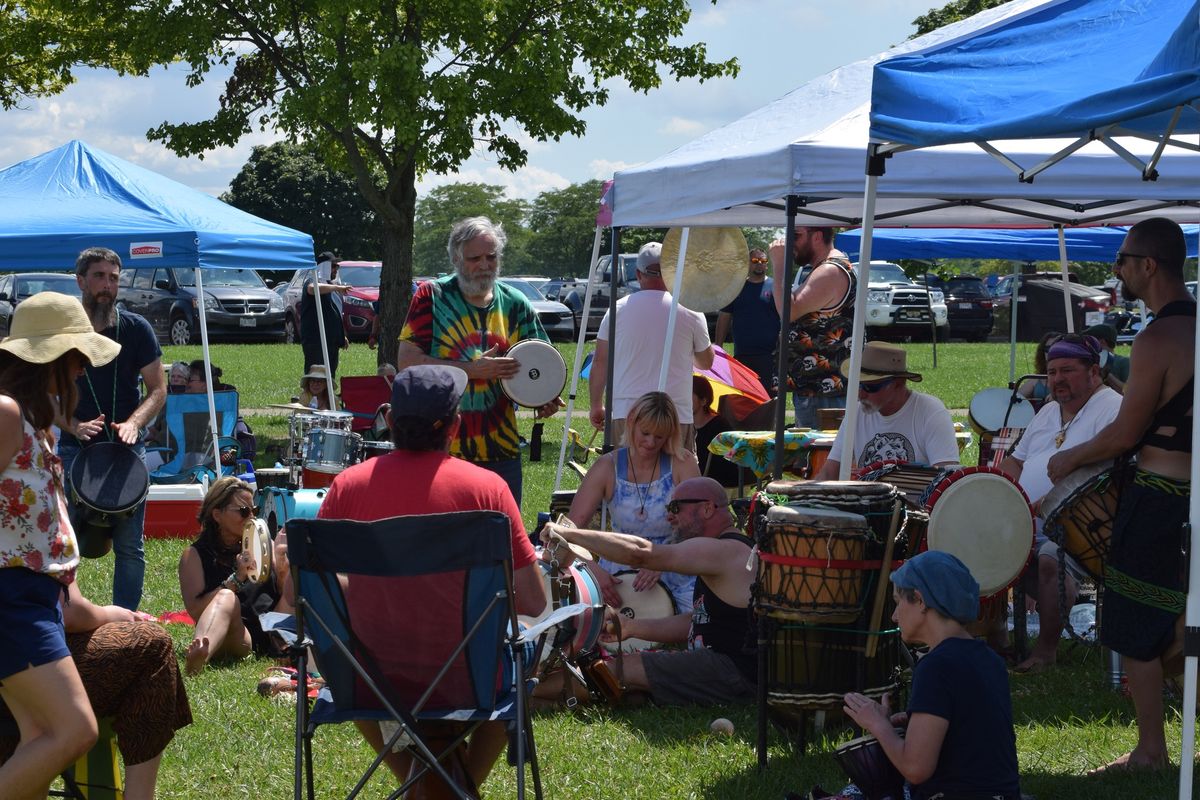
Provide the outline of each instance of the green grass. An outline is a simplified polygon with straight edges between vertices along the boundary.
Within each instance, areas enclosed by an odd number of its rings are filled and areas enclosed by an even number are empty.
[[[810,744],[807,755],[800,756],[782,736],[772,733],[767,772],[757,770],[754,743],[756,712],[752,705],[711,709],[592,709],[539,715],[535,727],[547,798],[726,798],[777,800],[788,791],[806,792],[815,783],[833,791],[845,782],[831,755],[833,747],[853,734],[840,728]],[[1023,789],[1041,798],[1162,798],[1174,796],[1177,772],[1087,780],[1081,773],[1130,749],[1135,741],[1130,702],[1109,689],[1097,649],[1065,645],[1060,648],[1060,667],[1035,676],[1014,676],[1011,680]],[[186,682],[196,722],[179,733],[164,757],[160,781],[161,798],[283,798],[291,794],[294,707],[258,697],[254,688],[269,662],[252,659],[214,667]],[[1007,346],[952,343],[938,346],[938,368],[933,370],[930,344],[909,344],[910,366],[926,375],[921,389],[940,396],[950,408],[965,408],[976,390],[1006,384],[1008,371]],[[289,398],[300,371],[300,348],[281,345],[216,345],[212,357],[242,393],[242,407],[257,408]],[[354,771],[369,763],[371,754],[349,725],[320,729],[316,765],[319,796],[328,797],[350,790]],[[143,609],[155,613],[182,608],[175,569],[185,541],[147,541],[148,568]],[[528,525],[548,506],[563,423],[561,415],[546,421],[542,462],[525,464],[523,514]],[[79,575],[84,592],[96,602],[109,602],[112,559],[87,562]],[[487,799],[515,795],[515,773],[501,761],[483,791]],[[374,354],[357,344],[343,359],[343,374],[373,374]],[[252,418],[258,436],[286,438],[285,416]],[[1175,700],[1168,706],[1168,739],[1178,759],[1180,736],[1179,703]],[[708,723],[718,715],[732,719],[737,729],[732,739],[709,734]],[[168,347],[163,360],[198,358],[199,348]],[[169,626],[181,656],[192,629]],[[373,781],[364,796],[382,797],[390,787],[386,777]],[[1019,346],[1018,364],[1032,361],[1032,345]],[[522,432],[529,437],[533,420],[521,419]],[[568,472],[564,488],[576,488],[577,482]],[[586,429],[586,418],[576,417],[575,428]],[[564,346],[569,365],[574,347]],[[585,390],[578,406],[587,410]]]

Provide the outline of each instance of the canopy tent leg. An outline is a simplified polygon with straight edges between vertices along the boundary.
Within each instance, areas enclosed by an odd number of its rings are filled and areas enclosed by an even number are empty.
[[[1017,330],[1018,302],[1019,263],[1014,261],[1013,278],[1011,283],[1010,306],[1010,378],[1009,382],[1010,388],[1015,388],[1016,372]]]
[[[1192,797],[1193,761],[1195,750],[1195,732],[1198,658],[1200,654],[1200,542],[1197,538],[1198,523],[1200,523],[1200,495],[1192,491],[1189,501],[1189,550],[1188,591],[1185,616],[1184,649],[1185,662],[1181,754],[1180,763],[1179,796],[1181,800]],[[1200,460],[1192,457],[1190,467],[1190,480],[1192,486],[1200,485]],[[1200,430],[1193,428],[1191,448],[1194,455],[1200,445]],[[1200,383],[1193,382],[1193,409],[1200,403]],[[1196,352],[1200,353],[1200,326],[1195,331]]]
[[[846,395],[846,412],[843,418],[841,433],[843,438],[842,455],[838,480],[849,480],[855,452],[856,417],[852,404],[857,402],[865,327],[866,306],[869,289],[869,277],[878,177],[883,173],[881,157],[869,156],[865,187],[862,233],[851,343],[851,357]],[[881,162],[873,168],[875,161]]]
[[[1074,327],[1074,318],[1071,307],[1072,301],[1070,289],[1065,232],[1062,225],[1056,225],[1058,240],[1060,267],[1062,273],[1063,287],[1062,293],[1066,320],[1066,333],[1070,334],[1075,332]]]
[[[777,387],[775,417],[775,443],[772,471],[775,480],[782,480],[784,454],[784,437],[787,410],[790,399],[788,388],[788,336],[791,318],[792,288],[795,273],[794,254],[795,226],[798,198],[794,195],[788,195],[786,203],[786,217],[784,267],[784,281],[778,350],[776,367],[777,373]],[[765,751],[760,756],[760,764],[765,766]]]
[[[668,318],[667,335],[658,380],[657,391],[661,392],[665,391],[674,337],[676,336],[675,325],[678,312],[679,300],[690,231],[689,226],[682,229],[672,292],[672,299]]]
[[[215,408],[214,389],[211,378],[213,374],[207,327],[202,274],[204,270],[198,267],[194,271],[199,312],[202,352],[202,356],[208,374],[205,377],[206,391],[214,458],[214,471],[217,477],[221,477],[221,466],[219,440],[220,430],[217,421]]]
[[[609,357],[606,365],[605,418],[603,452],[607,452],[614,447],[612,424],[613,385],[615,370],[615,359],[616,313],[618,282],[618,271],[621,267],[620,260],[620,229],[615,227],[612,230],[612,260],[610,266],[610,282],[608,340]]]
[[[340,410],[340,406],[334,386],[333,375],[324,324],[322,303],[320,293],[320,277],[318,267],[313,267],[314,281],[313,285],[314,299],[314,307],[318,324],[318,328],[321,345],[321,350],[327,378],[327,398],[330,405],[330,410],[335,411]]]

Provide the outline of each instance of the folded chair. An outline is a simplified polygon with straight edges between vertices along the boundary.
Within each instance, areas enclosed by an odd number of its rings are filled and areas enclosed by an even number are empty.
[[[340,379],[341,400],[346,411],[353,412],[352,431],[361,434],[370,430],[379,406],[390,401],[392,387],[383,376],[347,376]]]
[[[172,394],[167,396],[161,421],[166,428],[166,447],[147,449],[156,449],[163,453],[163,464],[151,472],[151,483],[174,483],[190,481],[193,467],[207,467],[212,469],[212,442],[206,394]],[[234,391],[218,391],[213,394],[221,445],[223,453],[227,441],[231,448],[237,448],[237,440],[233,438],[238,416],[238,394]],[[226,465],[223,455],[221,475],[233,473],[232,465]]]
[[[291,648],[299,677],[296,726],[295,799],[314,798],[312,745],[315,729],[322,724],[361,720],[389,722],[396,726],[383,751],[403,741],[416,762],[440,776],[463,799],[471,796],[453,782],[441,761],[481,723],[501,719],[509,724],[509,758],[516,765],[518,797],[524,797],[526,763],[530,763],[536,798],[542,794],[527,703],[526,661],[550,619],[519,636],[514,602],[509,519],[499,512],[470,511],[445,514],[397,517],[368,523],[318,519],[294,519],[288,525],[288,554],[297,593],[295,644]],[[448,747],[435,753],[416,726],[424,721],[465,722],[463,733]],[[326,684],[310,710],[306,702],[308,655],[311,649]],[[383,761],[380,754],[347,797],[356,797]],[[348,606],[346,590],[355,604],[358,591],[370,591],[371,607]],[[399,797],[417,780],[414,776],[390,796]],[[554,622],[584,607],[559,609]],[[374,652],[363,643],[364,637],[377,643]]]

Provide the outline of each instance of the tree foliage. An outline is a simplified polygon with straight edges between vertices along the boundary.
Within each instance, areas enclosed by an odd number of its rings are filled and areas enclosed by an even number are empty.
[[[1010,0],[953,0],[942,7],[933,9],[913,21],[916,30],[910,38],[914,38],[950,24],[967,18],[985,10],[1004,4]]]
[[[377,260],[381,254],[380,236],[374,213],[359,191],[353,178],[329,168],[313,148],[300,144],[279,142],[268,146],[255,146],[249,159],[231,182],[229,191],[220,196],[223,201],[257,216],[311,234],[317,251],[331,250],[348,259]]]
[[[603,183],[598,179],[570,185],[563,189],[543,192],[530,204],[529,223],[532,233],[529,246],[530,261],[544,274],[550,276],[586,276],[595,236],[596,219]],[[611,237],[608,228],[602,231],[601,252],[611,251]]]
[[[124,73],[144,75],[156,64],[186,63],[191,86],[202,84],[219,67],[231,70],[215,113],[199,121],[165,122],[148,133],[180,155],[199,155],[216,146],[232,145],[255,129],[274,129],[315,146],[333,168],[347,168],[381,224],[383,255],[381,359],[391,359],[407,302],[411,273],[416,180],[423,174],[451,172],[476,151],[485,149],[500,166],[514,170],[527,162],[522,136],[540,142],[586,132],[581,111],[606,102],[614,78],[643,93],[660,86],[663,76],[706,79],[737,73],[736,61],[710,62],[704,44],[679,44],[690,10],[687,0],[594,0],[565,3],[549,0],[215,0],[4,0],[6,25],[20,26],[15,55],[32,61],[13,75],[10,65],[0,66],[0,83],[28,93],[54,91],[66,78],[54,66],[68,63],[108,66]]]
[[[415,274],[433,276],[450,271],[447,249],[447,241],[452,224],[459,219],[474,216],[486,216],[503,225],[508,241],[504,256],[504,271],[510,273],[527,271],[525,249],[529,234],[525,224],[527,202],[508,198],[503,186],[468,182],[437,186],[418,202],[414,224],[413,264]]]

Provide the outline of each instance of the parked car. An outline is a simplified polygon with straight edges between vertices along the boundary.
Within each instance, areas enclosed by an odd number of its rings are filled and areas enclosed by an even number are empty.
[[[523,280],[530,284],[540,296],[545,297],[545,287],[550,282],[550,278],[544,276],[526,275],[513,275],[508,277]]]
[[[18,273],[0,276],[0,337],[8,336],[12,316],[17,305],[22,301],[42,291],[52,291],[80,298],[81,294],[74,273]]]
[[[994,326],[992,297],[982,279],[974,276],[961,275],[943,279],[935,275],[927,274],[924,283],[928,288],[939,290],[943,293],[947,310],[951,335],[961,337],[969,341],[985,341]]]
[[[125,268],[119,276],[118,306],[145,317],[163,342],[178,345],[199,342],[199,303],[203,302],[210,337],[245,340],[283,340],[286,309],[283,299],[275,292],[267,288],[260,276],[252,269],[210,270],[203,274],[204,297],[199,299],[196,289],[195,270],[191,268]]]
[[[375,321],[375,304],[378,300],[382,261],[348,261],[339,262],[338,279],[354,288],[343,296],[342,318],[347,337],[353,341],[366,341]],[[285,321],[285,342],[294,343],[299,342],[300,316],[299,312],[303,283],[312,273],[311,269],[297,270],[282,292],[287,308],[287,317]]]
[[[1018,290],[1017,338],[1021,341],[1037,341],[1047,332],[1064,330],[1066,326],[1063,299],[1062,272],[1040,272],[1016,275]],[[1078,332],[1089,326],[1103,322],[1110,307],[1110,295],[1107,290],[1092,288],[1081,283],[1076,275],[1068,273],[1069,289],[1074,328]],[[1008,318],[1008,308],[1011,304],[1012,289],[1014,276],[1008,275],[998,281],[993,297],[995,308],[1003,311],[1004,318]]]
[[[867,336],[871,338],[904,338],[929,335],[931,319],[935,326],[939,339],[947,339],[950,332],[947,309],[943,293],[939,290],[926,288],[919,285],[906,275],[899,265],[884,261],[871,261],[865,321]]]
[[[600,323],[609,306],[611,279],[611,255],[605,255],[598,259],[593,277],[593,284],[591,303],[586,324],[588,335],[595,334],[599,329]],[[584,324],[583,318],[583,307],[587,289],[587,279],[565,279],[560,285],[556,296],[557,300],[570,308],[574,315],[577,327]],[[618,299],[638,290],[636,267],[638,257],[636,253],[620,254],[619,261],[621,268],[617,273]]]
[[[562,303],[547,300],[527,281],[518,278],[500,277],[500,281],[524,294],[530,301],[544,329],[551,340],[572,341],[576,332],[575,317],[571,310]]]

